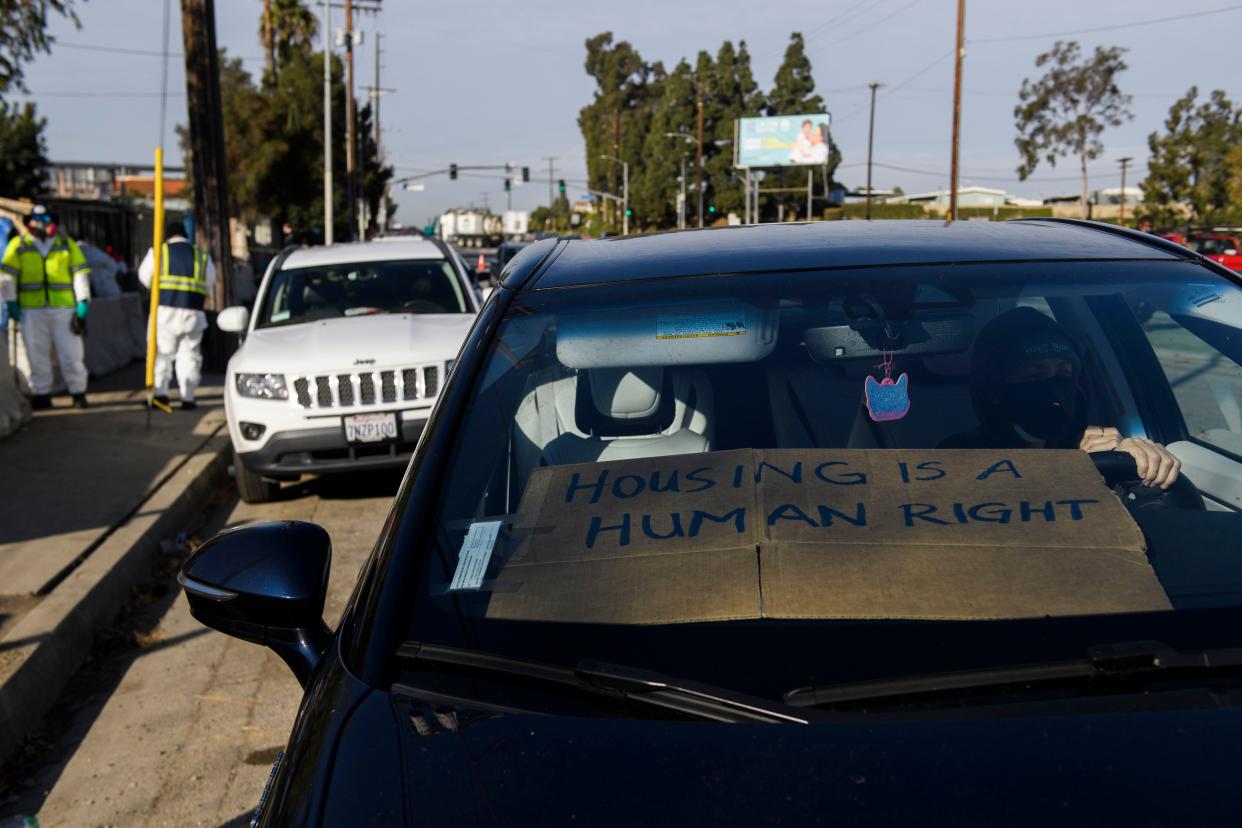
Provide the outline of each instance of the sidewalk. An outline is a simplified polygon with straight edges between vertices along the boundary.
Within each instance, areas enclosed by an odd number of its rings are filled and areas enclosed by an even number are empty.
[[[126,517],[165,476],[205,443],[225,420],[219,377],[207,377],[198,394],[198,411],[153,412],[147,429],[142,364],[137,363],[92,384],[88,392],[92,407],[83,411],[68,407],[68,398],[58,398],[54,410],[37,412],[25,428],[0,443],[0,597],[45,594],[65,569],[116,523]]]
[[[93,384],[87,392],[93,407],[78,411],[59,399],[54,410],[38,412],[24,430],[0,442],[0,761],[7,757],[39,721],[85,658],[99,629],[108,625],[129,598],[132,588],[147,576],[164,540],[171,540],[193,522],[225,475],[227,437],[219,377],[208,377],[198,396],[199,408],[191,412],[153,412],[148,428],[141,365],[136,364]]]

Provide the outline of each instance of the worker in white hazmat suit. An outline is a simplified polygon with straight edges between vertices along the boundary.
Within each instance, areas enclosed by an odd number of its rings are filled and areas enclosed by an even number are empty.
[[[20,324],[31,372],[32,409],[50,409],[53,380],[52,351],[54,347],[64,381],[76,407],[87,408],[86,390],[88,374],[84,361],[84,337],[90,301],[89,267],[81,250],[57,225],[56,217],[43,205],[35,204],[25,223],[25,231],[8,241],[0,265],[0,294],[5,298],[9,316]]]
[[[155,399],[165,405],[169,405],[168,390],[175,365],[182,410],[196,409],[195,392],[201,381],[201,343],[207,324],[204,310],[207,298],[213,290],[216,276],[214,265],[206,251],[188,241],[180,221],[173,221],[168,224],[161,255],[161,268],[156,325],[156,355],[154,367]],[[149,250],[139,268],[139,279],[145,287],[150,288],[154,271],[154,250]]]

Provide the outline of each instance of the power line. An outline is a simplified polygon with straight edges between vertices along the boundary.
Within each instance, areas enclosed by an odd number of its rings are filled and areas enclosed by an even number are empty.
[[[123,98],[127,99],[144,98],[162,98],[161,93],[155,92],[88,92],[72,91],[70,92],[10,93],[15,96],[38,100],[45,98],[79,98],[83,99],[96,98]],[[185,97],[185,92],[171,92],[168,97]]]
[[[1219,14],[1242,9],[1242,4],[1236,4],[1231,6],[1197,12],[1181,14],[1133,22],[1065,31],[1036,34],[970,39],[969,44],[982,44],[1054,38],[1108,31],[1113,31],[1185,20]]]
[[[53,44],[53,48],[57,47],[88,51],[136,56],[165,57],[165,52],[160,50],[152,50],[123,47],[108,46],[96,44],[79,43],[56,40]],[[263,58],[248,56],[232,55],[242,60],[249,62],[263,62]],[[183,58],[183,54],[175,52],[168,52],[168,57]]]
[[[1019,178],[995,174],[963,171],[963,177],[1016,183],[1078,181],[1079,175],[1056,177],[1030,177],[1024,180]],[[896,171],[911,173],[943,178],[947,177],[947,173],[942,170],[930,170],[883,163],[874,161],[874,166]],[[1108,173],[1089,173],[1090,177],[1098,178],[1102,177],[1109,178],[1120,174],[1116,171],[1112,171],[1112,176]],[[863,167],[866,163],[861,162],[849,164],[842,164],[838,168],[857,167]]]
[[[953,50],[943,54],[905,79],[889,88],[885,92],[880,93],[880,97],[885,97],[900,89],[938,65],[947,58],[953,55]],[[834,119],[833,123],[838,124],[867,109],[868,104],[864,103],[840,118]]]
[[[848,18],[853,11],[870,3],[873,7],[878,0],[859,0],[861,1],[851,6],[843,12],[832,17],[808,31],[804,39],[808,41],[833,23],[842,22],[844,18]]]
[[[921,0],[912,0],[909,3],[899,8],[887,15],[859,29],[844,37],[822,45],[826,47],[837,45],[852,40],[863,33],[885,22],[923,1]]]

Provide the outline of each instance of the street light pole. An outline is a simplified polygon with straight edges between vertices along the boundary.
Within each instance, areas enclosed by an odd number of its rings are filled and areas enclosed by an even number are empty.
[[[331,31],[330,0],[324,0],[323,6],[324,16],[323,60],[324,76],[323,88],[324,104],[323,146],[324,150],[324,245],[333,245],[333,210],[332,145],[331,127],[332,123],[331,108]]]
[[[873,81],[869,84],[870,92],[870,121],[868,137],[867,172],[867,190],[865,216],[866,220],[871,220],[872,216],[872,162],[875,106],[876,92],[881,84]]]
[[[703,164],[703,116],[702,83],[700,75],[696,80],[697,136],[696,171],[697,227],[703,228],[703,174],[702,170]]]
[[[623,187],[622,200],[623,222],[623,235],[628,235],[628,163],[620,158],[606,154],[600,154],[600,158],[613,161],[622,165],[623,169]]]
[[[1124,227],[1125,223],[1126,191],[1127,168],[1130,162],[1135,159],[1131,157],[1124,157],[1118,160],[1121,167],[1120,213],[1119,220],[1119,224]]]

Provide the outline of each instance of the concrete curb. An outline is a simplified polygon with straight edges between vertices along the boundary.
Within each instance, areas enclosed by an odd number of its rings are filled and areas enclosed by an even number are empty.
[[[162,541],[179,533],[198,510],[211,489],[226,478],[230,443],[227,434],[218,434],[203,444],[142,506],[130,520],[117,528],[87,559],[11,629],[0,643],[0,762],[4,762],[40,722],[89,653],[97,631],[108,624],[129,598],[131,589],[149,575]]]

